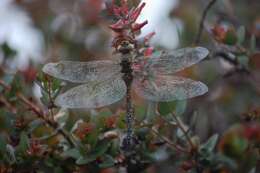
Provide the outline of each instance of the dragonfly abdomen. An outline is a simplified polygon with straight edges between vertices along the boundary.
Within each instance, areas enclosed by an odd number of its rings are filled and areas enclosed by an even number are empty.
[[[131,86],[133,79],[133,73],[131,60],[130,62],[128,58],[125,58],[124,60],[123,58],[120,64],[122,68],[121,67],[121,72],[123,75],[122,77],[125,83],[127,88],[126,95],[126,117],[125,122],[126,120],[127,129],[126,138],[123,139],[123,144],[122,148],[125,150],[127,150],[131,149],[134,145],[132,141],[133,141],[133,128],[132,130],[133,123],[134,111],[132,103],[131,92]]]

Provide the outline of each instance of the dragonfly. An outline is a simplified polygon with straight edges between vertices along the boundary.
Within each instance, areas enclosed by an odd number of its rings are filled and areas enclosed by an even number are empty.
[[[156,54],[152,54],[150,57],[132,54],[130,43],[124,43],[120,48],[119,52],[121,52],[119,59],[115,60],[101,60],[84,62],[68,61],[61,61],[44,65],[43,72],[56,78],[79,84],[79,85],[57,96],[54,103],[58,106],[66,108],[100,108],[117,102],[126,97],[126,116],[128,145],[132,134],[132,121],[134,114],[131,95],[132,89],[140,96],[147,100],[157,102],[164,102],[187,99],[202,95],[208,91],[208,87],[204,83],[190,79],[175,75],[175,73],[193,65],[205,58],[209,52],[205,47],[190,47],[169,51],[157,51]]]

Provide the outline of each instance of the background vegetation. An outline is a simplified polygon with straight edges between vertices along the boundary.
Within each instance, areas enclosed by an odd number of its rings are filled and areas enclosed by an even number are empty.
[[[169,172],[238,173],[260,173],[259,151],[260,141],[260,51],[260,17],[259,13],[260,5],[259,0],[183,0],[171,10],[167,18],[179,34],[175,37],[169,37],[168,41],[172,39],[177,42],[178,47],[203,46],[210,50],[210,55],[202,62],[181,72],[180,75],[203,81],[209,87],[209,91],[206,95],[188,100],[165,103],[150,103],[140,98],[134,94],[134,100],[136,116],[134,130],[138,137],[138,144],[128,157],[120,147],[122,136],[125,130],[125,123],[124,118],[125,112],[123,101],[97,110],[67,110],[56,107],[53,103],[53,99],[71,85],[42,73],[41,69],[44,63],[65,59],[85,61],[110,58],[112,50],[111,43],[112,33],[107,26],[113,22],[113,16],[107,11],[102,0],[1,0],[0,5],[0,112],[0,173],[25,172],[52,172],[56,173],[97,172],[107,173],[122,172],[143,172],[152,173],[156,172],[165,173]],[[154,46],[159,49],[174,48],[168,45],[154,41]],[[135,6],[139,4],[139,0],[131,0],[128,5]],[[163,11],[154,11],[155,16]]]

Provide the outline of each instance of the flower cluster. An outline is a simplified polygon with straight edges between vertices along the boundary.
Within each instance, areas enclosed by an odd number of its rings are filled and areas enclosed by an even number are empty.
[[[129,9],[126,0],[121,0],[121,6],[117,6],[113,1],[112,6],[112,10],[114,14],[119,20],[115,23],[110,25],[109,28],[113,30],[114,31],[116,35],[114,38],[113,43],[113,47],[117,48],[122,42],[126,40],[127,41],[132,44],[136,47],[138,42],[141,42],[145,44],[150,40],[155,33],[154,32],[150,33],[142,39],[138,41],[136,39],[136,35],[138,35],[141,31],[141,29],[149,22],[146,20],[141,23],[136,23],[136,21],[144,7],[145,7],[145,3],[143,3],[136,8]]]
[[[114,15],[118,17],[119,19],[117,22],[109,26],[114,32],[119,33],[123,33],[128,30],[130,30],[131,33],[135,33],[139,31],[140,31],[141,28],[145,26],[148,22],[147,20],[141,23],[136,23],[136,21],[145,5],[145,3],[143,3],[138,7],[134,9],[129,10],[128,6],[127,5],[127,1],[125,0],[121,0],[121,6],[116,6],[113,2],[113,11]]]

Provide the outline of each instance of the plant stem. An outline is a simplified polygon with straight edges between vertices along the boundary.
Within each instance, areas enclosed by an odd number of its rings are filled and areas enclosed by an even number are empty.
[[[201,37],[204,27],[204,22],[206,18],[209,11],[217,1],[218,0],[211,0],[206,7],[203,12],[200,22],[197,36],[196,37],[194,44],[199,44],[201,39]]]
[[[151,128],[151,129],[153,133],[164,141],[171,147],[177,150],[178,151],[185,153],[188,153],[188,151],[187,151],[178,145],[174,143],[168,138],[165,136],[161,135],[158,131],[153,128]]]
[[[17,113],[17,111],[15,107],[1,94],[0,97],[0,102],[5,105],[6,109],[12,113],[15,114]]]
[[[173,113],[171,113],[172,117],[175,119],[176,123],[176,124],[183,133],[187,140],[191,148],[192,149],[196,148],[195,147],[192,141],[187,132],[189,131],[186,131],[184,127],[183,127],[181,122],[179,120],[177,116]]]

